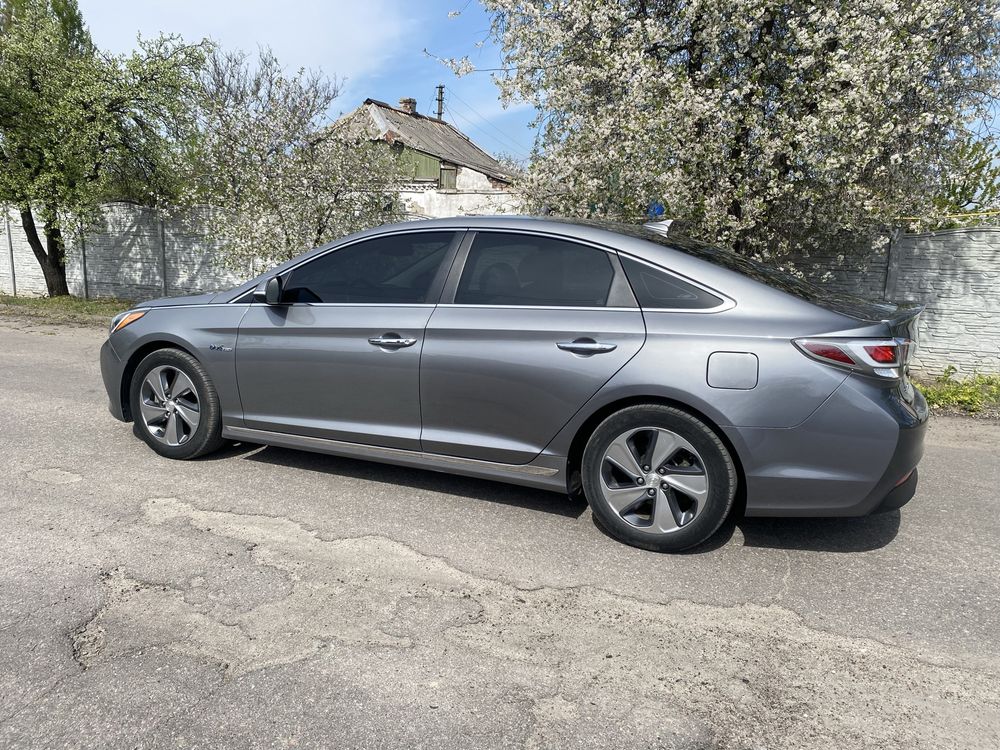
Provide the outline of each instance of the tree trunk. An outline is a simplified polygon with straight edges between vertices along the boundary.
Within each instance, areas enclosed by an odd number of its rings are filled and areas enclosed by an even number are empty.
[[[64,245],[59,227],[47,225],[45,229],[46,246],[43,245],[38,233],[30,206],[25,206],[20,209],[22,226],[30,246],[42,270],[49,297],[69,295],[66,275]]]

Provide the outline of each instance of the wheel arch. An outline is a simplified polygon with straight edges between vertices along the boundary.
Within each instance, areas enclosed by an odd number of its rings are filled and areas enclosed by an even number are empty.
[[[586,418],[573,436],[567,456],[566,482],[568,495],[580,494],[580,474],[583,453],[587,442],[600,423],[610,415],[625,408],[638,405],[664,405],[680,410],[699,420],[712,430],[729,452],[737,471],[737,487],[734,508],[745,501],[746,478],[741,457],[729,436],[721,429],[717,423],[703,412],[683,402],[663,396],[633,395],[604,404]]]
[[[126,422],[134,421],[131,412],[130,395],[132,379],[139,364],[145,357],[154,352],[166,349],[174,349],[182,351],[198,360],[192,349],[172,340],[158,339],[142,343],[129,357],[122,372],[121,381],[119,385],[119,397],[122,409],[122,413]]]

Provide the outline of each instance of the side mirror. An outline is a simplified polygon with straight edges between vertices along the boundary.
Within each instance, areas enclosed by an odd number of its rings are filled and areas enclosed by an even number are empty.
[[[283,284],[282,279],[278,276],[270,278],[266,283],[265,290],[265,300],[268,305],[277,305],[281,303],[282,299]]]
[[[255,302],[263,302],[269,305],[277,305],[281,303],[283,288],[283,282],[280,277],[276,276],[260,283],[254,291],[253,298]]]

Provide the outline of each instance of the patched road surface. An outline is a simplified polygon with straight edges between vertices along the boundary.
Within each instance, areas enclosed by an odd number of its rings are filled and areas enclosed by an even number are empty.
[[[272,448],[237,446],[205,460],[177,463],[158,457],[108,414],[96,357],[103,333],[6,319],[0,330],[0,748],[543,748],[1000,748],[1000,425],[963,419],[936,419],[931,426],[918,496],[899,513],[852,520],[744,520],[729,526],[696,553],[668,557],[621,546],[597,530],[586,507],[553,494],[469,479]]]

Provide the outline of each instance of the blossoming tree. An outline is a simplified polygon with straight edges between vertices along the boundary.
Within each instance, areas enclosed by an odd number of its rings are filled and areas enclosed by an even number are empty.
[[[192,154],[194,195],[191,201],[215,206],[210,228],[221,244],[224,258],[235,270],[253,272],[345,234],[389,221],[396,216],[396,198],[402,177],[396,158],[385,144],[374,143],[369,137],[343,132],[326,124],[328,110],[340,91],[337,83],[317,72],[299,71],[287,74],[270,51],[264,49],[256,61],[244,53],[216,50],[209,58],[203,76],[205,97],[199,113],[200,126]]]
[[[870,233],[901,215],[919,215],[934,211],[934,198],[961,173],[969,144],[992,136],[973,132],[971,123],[987,121],[998,89],[998,6],[994,0],[836,0],[777,2],[746,0],[482,0],[493,16],[492,29],[503,50],[505,66],[496,76],[506,98],[527,100],[538,109],[540,130],[535,157],[523,186],[537,207],[547,206],[559,213],[639,221],[653,204],[662,204],[666,216],[690,221],[695,234],[749,253],[775,253]],[[456,70],[468,69],[467,61],[455,61]]]

